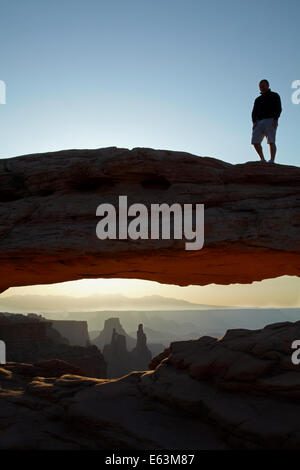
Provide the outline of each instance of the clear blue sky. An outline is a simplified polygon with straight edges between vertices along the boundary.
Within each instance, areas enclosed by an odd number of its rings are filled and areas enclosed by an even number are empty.
[[[242,0],[47,0],[0,0],[0,80],[5,81],[7,88],[6,105],[0,105],[0,157],[73,148],[92,148],[112,146],[131,148],[138,146],[186,151],[199,155],[213,156],[234,163],[258,159],[250,144],[251,128],[251,112],[254,99],[259,95],[258,82],[261,78],[269,79],[271,88],[281,94],[283,111],[278,130],[278,162],[299,165],[299,143],[300,105],[291,104],[291,82],[300,79],[300,0]]]

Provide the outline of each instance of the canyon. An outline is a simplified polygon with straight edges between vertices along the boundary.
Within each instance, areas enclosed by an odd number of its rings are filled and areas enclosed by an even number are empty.
[[[146,335],[143,330],[143,325],[139,324],[135,340],[126,333],[121,324],[119,318],[110,318],[105,321],[103,329],[91,344],[86,321],[56,320],[46,319],[41,315],[31,313],[26,315],[7,313],[0,313],[0,339],[4,341],[2,348],[4,347],[7,361],[36,364],[41,361],[58,360],[66,362],[77,369],[77,374],[99,378],[117,378],[127,374],[134,370],[143,370],[148,368],[152,355],[147,345]],[[164,349],[162,344],[160,350]]]
[[[300,374],[299,367],[291,362],[291,345],[294,338],[300,338],[300,321],[273,324],[259,330],[229,330],[222,338],[202,337],[196,340],[173,342],[163,353],[152,360],[148,370],[133,372],[118,379],[99,379],[80,376],[66,363],[46,361],[36,365],[9,363],[0,366],[0,426],[3,431],[0,441],[0,449],[109,449],[113,450],[144,449],[299,449],[300,443]]]
[[[247,283],[285,275],[300,276],[300,168],[251,162],[234,165],[209,157],[200,157],[183,152],[143,148],[125,149],[110,147],[96,150],[72,150],[0,159],[0,292],[15,286],[53,283],[85,278],[123,278],[146,279],[183,286],[188,285]],[[273,323],[260,329],[228,329],[220,339],[207,335],[185,341],[174,341],[139,370],[111,379],[83,373],[79,363],[70,363],[59,358],[25,363],[14,357],[0,367],[0,409],[1,449],[293,449],[300,447],[300,369],[291,359],[293,341],[300,339],[300,321]],[[96,235],[96,209],[101,203],[116,205],[119,195],[127,195],[130,204],[204,204],[205,241],[202,250],[185,251],[184,240],[175,239],[99,240]],[[138,344],[145,347],[145,336],[140,326]]]
[[[61,323],[58,321],[47,320],[40,315],[32,314],[27,315],[6,313],[0,313],[0,339],[5,340],[6,350],[6,359],[8,362],[27,363],[36,363],[42,360],[51,360],[55,359],[65,361],[77,368],[77,372],[81,371],[81,374],[101,378],[106,377],[106,373],[107,365],[99,349],[88,341],[83,345],[83,339],[86,339],[87,331],[87,322],[81,322],[63,322],[63,327],[64,337],[56,327]]]

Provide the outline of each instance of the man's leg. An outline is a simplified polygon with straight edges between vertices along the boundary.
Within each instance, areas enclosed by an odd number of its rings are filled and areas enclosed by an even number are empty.
[[[270,118],[266,120],[266,127],[267,141],[269,145],[270,149],[270,163],[274,163],[276,152],[277,149],[275,144],[276,138],[277,126],[273,118]]]
[[[260,144],[255,143],[253,144],[255,149],[260,157],[262,161],[266,161],[264,157],[263,151],[262,149],[262,145]]]
[[[253,124],[252,130],[252,134],[251,143],[260,157],[261,161],[264,162],[266,161],[263,153],[262,146],[261,144],[265,135],[264,128],[264,120],[261,120]]]
[[[272,162],[274,162],[277,148],[275,143],[271,143],[269,144],[270,148],[270,157]]]

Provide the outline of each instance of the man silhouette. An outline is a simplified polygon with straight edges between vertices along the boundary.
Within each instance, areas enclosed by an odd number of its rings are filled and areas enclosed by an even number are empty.
[[[276,144],[275,144],[278,121],[282,110],[280,97],[278,93],[271,91],[268,80],[264,79],[259,82],[259,87],[261,95],[255,99],[255,100],[252,112],[252,120],[253,124],[251,144],[253,144],[255,149],[260,157],[262,162],[266,162],[263,152],[261,143],[264,137],[267,136],[267,141],[270,147],[270,158],[269,163],[274,163],[276,152]]]

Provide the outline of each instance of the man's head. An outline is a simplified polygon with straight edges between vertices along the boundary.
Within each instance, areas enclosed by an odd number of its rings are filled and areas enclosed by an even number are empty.
[[[259,83],[259,88],[262,94],[263,93],[264,93],[269,90],[269,84],[268,80],[264,79],[262,79]]]

